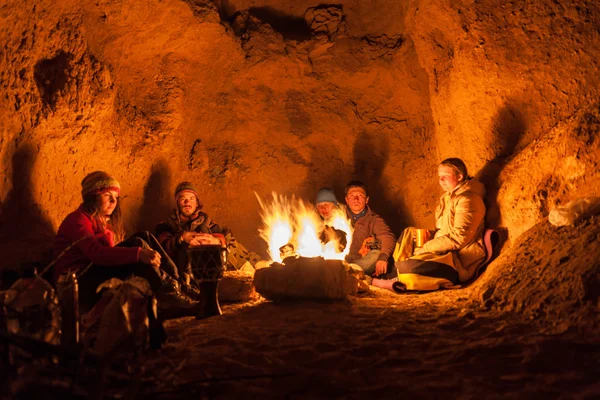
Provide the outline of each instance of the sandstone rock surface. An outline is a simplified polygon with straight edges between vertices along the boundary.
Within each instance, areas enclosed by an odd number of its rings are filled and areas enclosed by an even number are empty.
[[[447,157],[461,157],[486,186],[487,224],[505,233],[501,255],[471,287],[459,291],[400,296],[377,292],[330,304],[298,302],[286,306],[260,299],[225,306],[222,318],[170,324],[171,344],[148,369],[147,398],[172,398],[195,391],[205,397],[225,396],[384,397],[399,393],[420,398],[441,393],[469,398],[598,397],[599,219],[593,217],[559,229],[546,222],[549,211],[579,197],[600,196],[600,3],[590,0],[553,0],[502,2],[491,0],[333,0],[323,4],[305,0],[93,0],[5,0],[0,9],[0,268],[13,267],[28,261],[47,260],[51,240],[62,219],[80,204],[80,180],[92,170],[105,169],[120,179],[127,231],[150,230],[173,208],[173,189],[181,179],[197,183],[205,210],[250,250],[266,257],[266,247],[256,232],[261,222],[255,192],[263,198],[274,192],[313,200],[319,187],[332,186],[341,200],[346,182],[354,177],[369,183],[371,207],[386,219],[397,236],[408,225],[433,228],[434,210],[441,192],[437,184],[436,163]],[[318,290],[301,286],[327,278],[314,272],[303,281],[277,276],[291,290]],[[22,386],[34,390],[36,382]]]
[[[255,300],[259,297],[254,288],[253,279],[249,274],[238,271],[225,271],[223,278],[220,279],[218,286],[218,295],[219,301],[226,302],[241,302]]]
[[[441,192],[436,182],[436,163],[448,156],[460,156],[487,187],[488,224],[503,231],[509,245],[546,219],[550,210],[578,197],[597,196],[600,189],[600,108],[598,72],[600,6],[594,1],[572,0],[502,3],[494,1],[376,1],[341,0],[322,4],[270,0],[186,1],[31,1],[9,0],[0,6],[0,164],[0,266],[13,267],[26,261],[47,260],[51,240],[61,220],[80,203],[80,180],[92,170],[108,170],[122,182],[121,198],[128,232],[151,229],[173,209],[173,188],[182,179],[197,183],[205,210],[222,225],[229,227],[247,248],[264,256],[266,247],[257,234],[260,220],[255,192],[264,198],[273,191],[312,200],[319,186],[332,186],[341,199],[345,183],[353,177],[369,183],[371,207],[387,220],[397,235],[407,224],[433,228],[433,211]],[[539,236],[540,246],[551,251],[556,242]],[[505,246],[503,251],[520,252],[518,247]]]

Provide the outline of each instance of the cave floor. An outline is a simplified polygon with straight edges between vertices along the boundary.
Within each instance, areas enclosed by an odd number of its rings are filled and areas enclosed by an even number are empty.
[[[420,294],[398,294],[371,286],[369,293],[335,302],[303,301],[273,302],[262,299],[243,303],[222,304],[223,315],[202,320],[183,318],[165,322],[169,337],[162,349],[148,352],[124,365],[112,360],[114,369],[76,368],[65,373],[53,364],[42,364],[19,369],[20,381],[12,386],[12,391],[22,394],[13,398],[79,398],[140,398],[163,399],[196,398],[399,398],[410,396],[414,398],[508,399],[600,399],[600,358],[598,262],[600,251],[600,217],[594,217],[573,226],[556,228],[546,222],[539,223],[500,255],[477,281],[463,289]],[[49,381],[40,380],[37,376],[51,376]],[[84,377],[79,382],[68,375]]]
[[[406,396],[425,398],[596,398],[600,395],[600,338],[567,330],[559,334],[551,334],[540,327],[542,321],[524,321],[518,314],[508,314],[476,307],[462,290],[422,294],[398,295],[373,286],[370,293],[341,302],[304,301],[275,303],[264,300],[247,303],[223,306],[223,315],[198,321],[192,318],[169,321],[166,326],[170,338],[163,349],[147,354],[141,377],[141,394],[163,399],[191,397],[214,398],[264,397],[271,398],[400,398]]]

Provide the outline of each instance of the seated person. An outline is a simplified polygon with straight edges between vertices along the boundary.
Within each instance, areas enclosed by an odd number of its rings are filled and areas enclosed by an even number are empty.
[[[461,159],[450,158],[441,162],[438,167],[439,184],[445,192],[441,197],[436,212],[436,231],[427,235],[431,237],[421,248],[414,248],[413,243],[415,228],[405,228],[394,253],[396,271],[387,275],[386,278],[397,278],[408,290],[434,290],[467,281],[473,277],[479,265],[484,262],[486,255],[483,242],[484,222],[486,209],[484,203],[485,188],[479,181],[468,176],[467,167]]]
[[[333,189],[326,187],[322,187],[317,193],[315,204],[320,217],[324,222],[326,224],[330,224],[336,210],[340,210],[340,206],[334,193]]]
[[[175,267],[153,236],[147,233],[141,233],[115,246],[123,237],[123,233],[119,200],[120,186],[116,179],[103,171],[96,171],[87,175],[82,182],[82,191],[83,203],[62,222],[55,237],[53,249],[55,262],[54,275],[56,281],[61,274],[78,272],[79,302],[82,312],[88,312],[102,296],[95,291],[101,283],[112,278],[118,278],[124,280],[133,275],[146,279],[158,301],[159,318],[164,319],[190,315],[194,315],[197,304],[180,292],[177,284],[165,271],[175,272]]]
[[[344,213],[340,207],[334,192],[333,189],[326,187],[322,187],[317,193],[315,205],[320,217],[323,222],[323,229],[321,230],[320,237],[321,242],[325,244],[333,240],[337,242],[337,251],[341,253],[347,247],[347,240],[346,233],[342,230],[336,228],[336,223],[335,219],[336,215],[345,217]]]
[[[168,254],[175,262],[179,274],[186,283],[195,284],[187,251],[190,246],[215,245],[225,246],[225,238],[219,225],[205,213],[201,211],[203,206],[198,197],[196,189],[190,182],[185,181],[178,184],[174,194],[176,207],[167,220],[159,223],[156,229],[158,240]]]
[[[367,188],[365,184],[359,181],[350,181],[345,190],[346,210],[348,219],[351,220],[354,230],[349,253],[346,257],[346,261],[356,264],[362,268],[367,276],[373,275],[378,276],[384,274],[388,271],[388,263],[394,250],[395,238],[389,227],[381,217],[370,209],[368,205],[369,199]]]

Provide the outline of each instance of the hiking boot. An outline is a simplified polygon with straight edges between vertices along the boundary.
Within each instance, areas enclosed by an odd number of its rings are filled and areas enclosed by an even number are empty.
[[[174,279],[167,275],[167,276],[163,277],[161,289],[163,289],[168,292],[172,292],[179,291],[181,286],[178,281]]]
[[[195,288],[196,289],[200,290],[200,288],[201,284],[199,280],[192,276],[190,276],[189,281],[189,285]]]
[[[173,291],[173,288],[166,285],[163,285],[157,292],[156,297],[158,301],[158,315],[161,320],[165,320],[178,318],[186,316],[195,316],[197,312],[198,302],[193,300],[178,289]]]
[[[186,284],[182,285],[181,286],[181,292],[186,295],[191,299],[197,301],[201,299],[200,292],[196,287],[189,285],[184,285]]]
[[[405,284],[397,280],[392,283],[392,290],[397,293],[403,293],[407,291],[407,288]]]

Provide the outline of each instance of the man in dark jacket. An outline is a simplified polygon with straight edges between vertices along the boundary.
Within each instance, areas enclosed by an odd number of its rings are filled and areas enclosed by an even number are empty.
[[[192,183],[185,181],[178,184],[175,191],[176,208],[166,221],[160,222],[156,229],[156,235],[160,244],[174,261],[178,269],[180,279],[188,284],[193,276],[187,253],[187,249],[191,246],[214,245],[220,245],[225,246],[225,239],[218,224],[202,211],[202,204],[199,200],[197,192]]]
[[[367,186],[359,181],[350,181],[346,187],[345,192],[345,198],[347,206],[347,216],[352,222],[354,229],[350,251],[346,257],[347,261],[358,265],[364,270],[365,274],[377,276],[386,273],[388,268],[388,262],[393,252],[396,240],[389,227],[382,218],[368,207],[369,200]]]

